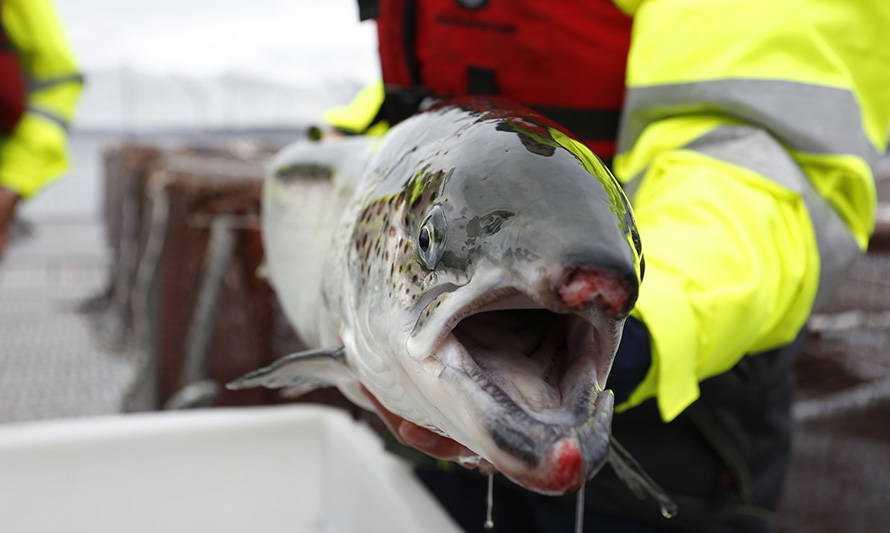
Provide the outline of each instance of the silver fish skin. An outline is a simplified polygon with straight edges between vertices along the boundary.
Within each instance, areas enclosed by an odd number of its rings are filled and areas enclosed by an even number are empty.
[[[555,125],[529,110],[496,99],[461,99],[440,104],[395,126],[381,139],[361,138],[291,145],[275,159],[265,184],[262,224],[268,274],[287,316],[305,342],[318,351],[292,356],[238,380],[232,386],[296,387],[300,391],[333,383],[356,404],[372,409],[362,385],[393,413],[465,445],[518,484],[544,494],[573,492],[597,472],[609,456],[613,394],[604,388],[625,320],[636,299],[642,274],[642,252],[631,209],[615,179],[597,158]]]

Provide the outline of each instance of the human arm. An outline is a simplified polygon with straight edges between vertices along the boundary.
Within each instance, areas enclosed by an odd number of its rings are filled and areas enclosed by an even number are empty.
[[[491,465],[483,459],[469,462],[461,459],[474,458],[476,454],[452,439],[437,434],[423,427],[413,423],[389,411],[366,389],[362,387],[363,392],[367,395],[374,405],[378,415],[395,438],[401,443],[421,451],[428,455],[438,459],[455,462],[469,468],[491,469]]]
[[[798,333],[813,306],[826,299],[866,243],[873,223],[874,191],[870,166],[881,147],[890,110],[890,101],[878,91],[872,59],[851,55],[845,45],[853,18],[862,22],[863,36],[890,18],[859,11],[847,12],[846,30],[831,27],[832,17],[806,2],[785,3],[728,1],[664,0],[657,2],[617,2],[636,17],[627,73],[628,93],[615,170],[631,192],[648,268],[634,315],[645,323],[651,336],[652,364],[645,378],[619,410],[656,396],[663,419],[671,420],[698,397],[698,382],[732,368],[743,356],[786,344]]]
[[[64,171],[68,164],[67,145],[67,130],[82,83],[82,79],[66,41],[58,18],[49,0],[5,0],[2,5],[3,26],[16,48],[26,80],[28,92],[26,109],[12,133],[0,142],[0,186],[24,198],[29,197]]]

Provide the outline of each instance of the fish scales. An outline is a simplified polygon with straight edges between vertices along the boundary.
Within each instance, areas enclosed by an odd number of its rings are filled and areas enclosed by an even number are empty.
[[[391,412],[460,442],[524,488],[553,495],[576,490],[608,460],[623,461],[611,445],[612,394],[604,388],[626,316],[635,302],[642,274],[642,250],[630,207],[615,178],[589,150],[558,126],[531,111],[500,100],[466,98],[440,104],[401,123],[383,137],[294,144],[278,155],[265,182],[262,226],[270,280],[290,321],[313,351],[254,372],[230,384],[233,388],[288,383],[325,383],[338,386],[355,404],[374,409],[362,386]],[[654,483],[638,471],[638,484],[651,492]],[[625,473],[639,470],[623,464]]]

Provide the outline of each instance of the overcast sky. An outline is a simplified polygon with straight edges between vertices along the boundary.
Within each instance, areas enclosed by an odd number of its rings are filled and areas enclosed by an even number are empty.
[[[358,23],[356,0],[55,0],[82,65],[88,71],[115,69],[125,66],[140,71],[183,74],[199,77],[223,73],[239,73],[290,82],[313,84],[322,79],[368,81],[378,77],[375,28],[372,22]]]

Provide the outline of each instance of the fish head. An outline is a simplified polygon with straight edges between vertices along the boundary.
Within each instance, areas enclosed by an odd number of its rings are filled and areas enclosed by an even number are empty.
[[[389,322],[377,329],[378,345],[389,343],[396,363],[410,382],[399,394],[408,401],[386,403],[387,391],[365,384],[393,410],[411,420],[412,411],[402,408],[408,403],[425,405],[421,423],[464,444],[519,484],[541,493],[559,494],[575,490],[598,471],[608,456],[613,396],[605,387],[625,319],[635,302],[642,274],[641,245],[629,204],[613,175],[587,148],[538,114],[498,102],[466,100],[434,108],[446,130],[418,140],[410,158],[376,166],[379,173],[404,177],[398,188],[370,203],[359,216],[352,242],[357,254],[368,253],[381,259],[372,267],[363,262],[361,279],[376,286],[377,302],[364,322]],[[386,308],[397,311],[387,319]]]

